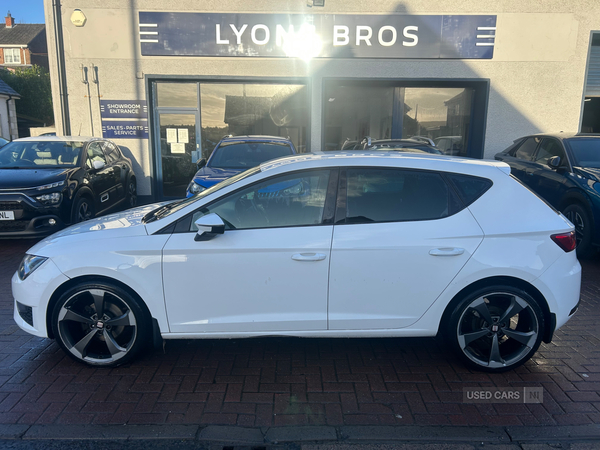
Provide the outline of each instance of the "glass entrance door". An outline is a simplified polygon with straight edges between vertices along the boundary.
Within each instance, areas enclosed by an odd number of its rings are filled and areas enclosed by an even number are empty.
[[[185,198],[187,184],[192,180],[196,170],[196,165],[192,163],[192,152],[196,150],[196,128],[197,118],[195,113],[159,113],[160,157],[162,180],[162,198]]]

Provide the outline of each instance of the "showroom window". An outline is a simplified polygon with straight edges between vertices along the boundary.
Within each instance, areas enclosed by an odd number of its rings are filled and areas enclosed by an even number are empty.
[[[346,218],[345,223],[364,223],[406,221],[429,220],[439,219],[452,214],[460,209],[458,201],[440,174],[431,172],[420,171],[385,169],[348,169],[347,174],[347,185]]]
[[[323,87],[324,121],[324,150],[335,150],[352,148],[368,136],[372,139],[393,139],[428,138],[446,154],[453,155],[482,157],[485,109],[487,93],[487,82],[478,81],[470,82],[419,82],[359,80],[326,80]]]
[[[7,64],[21,64],[21,52],[20,48],[5,48],[4,51],[4,63]]]
[[[306,151],[308,127],[308,91],[304,84],[219,82],[205,82],[174,80],[164,80],[152,82],[154,126],[157,190],[157,198],[175,198],[185,196],[186,188],[197,170],[196,161],[209,158],[218,142],[226,135],[267,135],[289,137],[298,152]]]
[[[600,32],[592,33],[590,45],[590,49],[587,67],[586,79],[586,83],[584,91],[584,101],[581,128],[581,132],[588,133],[600,133]]]

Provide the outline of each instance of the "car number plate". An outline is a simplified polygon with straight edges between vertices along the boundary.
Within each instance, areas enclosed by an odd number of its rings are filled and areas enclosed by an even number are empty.
[[[0,220],[15,220],[14,211],[0,211]]]

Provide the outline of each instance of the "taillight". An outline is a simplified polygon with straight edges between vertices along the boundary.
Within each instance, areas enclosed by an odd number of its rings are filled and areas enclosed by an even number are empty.
[[[576,242],[575,231],[570,231],[572,232],[551,235],[551,239],[566,252],[573,251],[576,247]]]

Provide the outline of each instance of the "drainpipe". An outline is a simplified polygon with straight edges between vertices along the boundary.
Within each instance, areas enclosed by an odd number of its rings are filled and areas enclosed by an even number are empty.
[[[60,98],[62,127],[63,135],[67,136],[71,134],[69,110],[67,96],[67,84],[65,67],[64,52],[63,38],[62,21],[60,0],[53,0],[54,31],[55,35],[57,58],[58,80]]]
[[[9,94],[8,93],[9,97],[10,98],[6,99],[6,104],[8,119],[8,133],[9,141],[12,141],[11,122],[10,107],[9,103],[12,98],[13,97]]]

